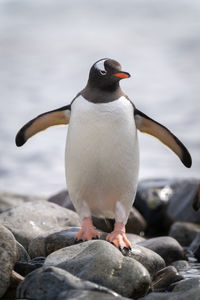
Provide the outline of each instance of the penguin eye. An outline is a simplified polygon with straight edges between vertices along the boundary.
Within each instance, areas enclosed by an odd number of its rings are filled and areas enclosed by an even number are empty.
[[[108,72],[104,70],[100,70],[99,73],[102,75],[106,75],[107,73]]]

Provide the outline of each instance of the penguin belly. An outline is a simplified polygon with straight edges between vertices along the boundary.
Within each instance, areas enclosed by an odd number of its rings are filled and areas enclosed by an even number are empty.
[[[135,197],[138,179],[139,157],[137,134],[133,112],[133,105],[123,96],[113,102],[96,104],[89,101],[80,96],[72,103],[70,121],[67,138],[66,149],[66,181],[71,199],[81,219],[90,215],[106,218],[115,218],[117,201],[122,208],[123,222],[126,222]]]

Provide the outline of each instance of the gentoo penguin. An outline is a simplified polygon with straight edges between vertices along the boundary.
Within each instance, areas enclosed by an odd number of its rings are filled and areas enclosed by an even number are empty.
[[[180,159],[185,166],[189,168],[192,162],[189,152],[176,136],[165,127],[152,119],[137,109],[134,104],[120,88],[119,81],[125,78],[129,78],[130,74],[121,70],[121,65],[116,61],[108,58],[99,60],[91,67],[86,87],[72,100],[71,104],[42,114],[27,123],[18,133],[16,137],[16,145],[21,146],[33,135],[51,126],[61,124],[69,124],[66,148],[66,181],[71,199],[82,221],[82,226],[76,236],[77,240],[88,240],[99,238],[99,234],[93,225],[91,216],[115,219],[114,230],[107,236],[107,240],[120,249],[126,248],[130,249],[130,243],[125,234],[125,227],[136,193],[138,179],[139,157],[137,130],[154,136],[171,149]]]

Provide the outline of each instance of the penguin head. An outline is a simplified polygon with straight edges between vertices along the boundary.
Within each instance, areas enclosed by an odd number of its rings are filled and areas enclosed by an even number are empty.
[[[106,58],[103,59],[101,59],[94,63],[90,70],[88,84],[92,87],[98,88],[103,90],[112,91],[118,88],[120,79],[129,78],[130,74],[121,70],[121,65],[116,61],[112,59]]]

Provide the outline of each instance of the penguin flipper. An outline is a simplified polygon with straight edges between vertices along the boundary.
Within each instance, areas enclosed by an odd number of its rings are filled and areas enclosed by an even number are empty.
[[[16,136],[15,141],[17,146],[19,147],[23,145],[28,139],[37,133],[46,129],[51,126],[57,125],[68,124],[69,122],[71,109],[71,105],[66,105],[68,106],[65,106],[55,110],[49,111],[38,116],[27,123],[20,129]]]
[[[182,162],[186,167],[190,168],[192,164],[192,160],[189,152],[179,139],[171,132],[164,126],[152,119],[140,111],[135,108],[134,113],[135,120],[137,129],[138,129],[142,132],[149,134],[157,138],[158,139],[167,146],[179,157]]]

